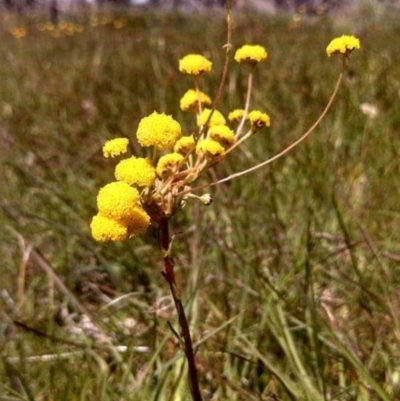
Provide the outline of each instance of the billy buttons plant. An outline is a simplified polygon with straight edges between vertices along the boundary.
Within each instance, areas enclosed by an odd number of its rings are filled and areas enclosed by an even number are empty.
[[[204,204],[211,204],[210,195],[199,197],[191,193],[191,184],[198,179],[205,170],[220,162],[245,139],[261,129],[270,126],[270,116],[259,111],[236,110],[229,114],[228,119],[231,124],[249,122],[248,132],[241,136],[242,125],[236,132],[227,124],[227,119],[217,110],[204,107],[211,104],[211,98],[199,89],[200,76],[211,71],[212,63],[203,56],[193,54],[184,57],[179,62],[179,70],[194,77],[195,88],[187,91],[180,100],[180,110],[191,112],[196,115],[197,134],[183,135],[181,125],[170,116],[163,113],[154,112],[140,121],[136,134],[137,140],[141,146],[151,149],[151,158],[143,158],[132,156],[123,159],[116,165],[115,174],[116,182],[110,183],[100,190],[97,200],[99,213],[93,218],[91,226],[93,237],[99,241],[121,241],[144,233],[151,221],[158,223],[165,218],[169,219],[180,210],[188,198],[193,197],[200,199]],[[251,68],[268,57],[264,47],[245,45],[236,52],[235,59],[241,63],[248,64]],[[115,157],[127,154],[129,142],[128,138],[117,138],[107,142],[103,148],[104,157]]]
[[[170,219],[182,209],[189,199],[197,199],[207,206],[213,202],[210,194],[196,195],[199,189],[224,182],[253,171],[284,155],[310,135],[329,110],[338,90],[349,55],[353,50],[361,48],[359,40],[353,36],[344,35],[331,41],[326,50],[328,56],[338,54],[342,61],[342,68],[332,94],[325,108],[315,123],[297,140],[278,154],[244,171],[238,172],[216,182],[206,184],[197,188],[193,185],[206,170],[220,163],[245,141],[261,130],[271,126],[270,116],[262,110],[250,110],[250,99],[253,88],[252,79],[256,67],[267,60],[268,54],[265,48],[259,45],[244,45],[235,52],[234,59],[245,67],[248,73],[248,86],[244,109],[235,110],[225,116],[216,108],[228,70],[228,61],[232,47],[230,43],[230,14],[228,9],[228,43],[226,47],[226,58],[220,86],[213,102],[209,95],[201,91],[201,81],[206,74],[211,72],[213,63],[201,55],[191,54],[179,59],[179,69],[181,73],[190,75],[193,79],[193,86],[182,97],[180,101],[181,110],[194,114],[194,133],[184,133],[180,124],[171,116],[156,111],[140,120],[136,133],[138,143],[149,150],[148,157],[139,157],[128,155],[129,143],[128,138],[116,138],[105,143],[103,153],[106,158],[121,158],[115,168],[115,181],[101,188],[97,197],[98,214],[94,216],[90,225],[93,238],[99,242],[114,241],[124,241],[144,234],[149,226],[153,225],[158,231],[164,269],[162,273],[168,283],[177,313],[181,334],[173,333],[182,337],[189,370],[190,387],[194,401],[202,400],[189,324],[180,297],[174,273],[174,264],[171,255],[171,238],[169,230]]]

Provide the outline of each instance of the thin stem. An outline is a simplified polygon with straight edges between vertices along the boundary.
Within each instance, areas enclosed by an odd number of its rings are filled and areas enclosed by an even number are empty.
[[[202,112],[202,103],[200,97],[200,92],[198,78],[196,75],[194,78],[195,84],[195,88],[197,96],[197,101],[198,113],[197,113],[199,116]]]
[[[250,104],[251,95],[253,83],[253,71],[254,67],[251,67],[248,78],[247,92],[246,97],[246,101],[245,106],[244,113],[236,132],[235,139],[236,139],[240,136],[245,122],[247,118],[249,108]]]
[[[231,152],[242,143],[250,137],[253,133],[250,128],[250,130],[247,133],[238,140],[229,148],[224,152],[223,157],[224,157]]]
[[[213,103],[213,109],[217,108],[221,97],[226,80],[229,64],[229,56],[232,49],[232,16],[231,12],[232,8],[232,0],[228,0],[226,5],[227,13],[227,42],[224,47],[226,48],[225,59],[220,84],[218,89],[217,94]]]
[[[298,139],[279,153],[269,159],[250,168],[240,172],[229,175],[229,176],[215,182],[207,184],[197,187],[191,189],[191,192],[208,187],[214,186],[231,180],[238,177],[252,172],[274,161],[283,156],[302,142],[311,134],[320,123],[323,119],[329,110],[337,93],[341,83],[343,76],[343,70],[339,76],[337,81],[333,92],[325,108],[321,114],[312,126]]]
[[[226,5],[227,15],[227,43],[223,46],[226,50],[224,64],[221,77],[220,83],[214,100],[212,106],[211,111],[205,123],[200,130],[199,137],[201,137],[209,122],[216,108],[217,108],[221,98],[225,84],[228,71],[229,63],[229,58],[232,48],[232,33],[233,29],[232,18],[232,4],[233,0],[228,0]]]
[[[171,242],[169,231],[169,220],[166,217],[159,222],[160,245],[161,247],[165,270],[162,273],[168,283],[178,316],[178,320],[184,342],[186,358],[188,362],[189,372],[190,386],[193,398],[194,401],[202,401],[199,384],[198,375],[193,348],[193,344],[191,336],[188,322],[183,305],[178,295],[174,272],[174,264],[170,254]]]
[[[152,155],[152,164],[155,165],[156,163],[158,152],[156,148],[157,147],[154,147]]]
[[[167,278],[169,282],[176,286],[174,272],[173,266],[174,268],[173,262],[171,258],[170,253],[171,242],[169,232],[169,222],[167,218],[163,218],[159,223],[159,237],[161,250],[164,263],[165,270],[164,274]]]

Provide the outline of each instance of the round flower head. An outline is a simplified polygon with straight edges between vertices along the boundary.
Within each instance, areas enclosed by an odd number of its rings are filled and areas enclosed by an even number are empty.
[[[156,169],[157,174],[161,177],[172,174],[178,171],[184,161],[184,156],[183,156],[179,153],[171,153],[163,156],[159,159]]]
[[[193,136],[182,136],[176,143],[174,147],[174,151],[175,153],[179,153],[185,156],[189,154],[193,149],[195,144]]]
[[[270,125],[270,118],[268,114],[260,112],[261,111],[255,110],[251,111],[248,115],[248,120],[251,122],[253,131],[256,131],[261,129],[265,127],[265,126],[269,127]]]
[[[136,185],[140,187],[149,187],[153,186],[155,181],[156,175],[155,169],[149,160],[144,158],[138,158],[132,157],[127,159],[121,160],[117,165],[115,169],[115,177],[118,181],[122,181],[127,183],[130,185]]]
[[[212,63],[203,56],[195,54],[191,54],[186,56],[179,60],[179,70],[180,72],[192,75],[197,76],[205,72],[211,72]]]
[[[218,110],[214,110],[212,114],[211,118],[208,122],[208,126],[210,127],[216,125],[225,125],[226,121],[224,117]],[[212,110],[205,108],[202,112],[197,118],[197,124],[198,126],[202,126],[206,123],[209,118],[211,111]]]
[[[221,144],[211,139],[201,139],[203,140],[199,140],[196,146],[196,153],[199,154],[204,154],[206,157],[213,158],[221,156],[224,154],[224,149]]]
[[[106,185],[102,188],[100,190],[97,197],[97,204],[99,212],[102,216],[113,219],[123,224],[126,219],[128,219],[133,207],[135,207],[139,199],[139,192],[128,184],[124,182],[113,182]]]
[[[228,121],[231,122],[240,122],[243,117],[245,110],[243,109],[236,109],[229,113],[228,117]]]
[[[224,147],[228,147],[232,145],[234,143],[235,139],[235,135],[234,133],[228,126],[224,125],[216,125],[209,128],[208,133],[208,137],[213,140],[217,142]]]
[[[95,240],[100,242],[115,241],[122,241],[128,239],[128,231],[127,227],[112,219],[98,214],[99,215],[94,216],[90,225],[92,235]]]
[[[150,217],[143,208],[139,207],[135,207],[132,212],[128,221],[127,222],[128,228],[127,226],[128,234],[129,238],[141,235],[145,233],[150,224]]]
[[[360,48],[360,43],[359,39],[354,36],[346,35],[342,35],[342,36],[334,39],[330,42],[326,49],[327,54],[329,57],[333,54],[340,54],[344,55],[349,54],[352,50]]]
[[[149,116],[145,117],[140,121],[136,135],[139,142],[142,147],[154,146],[160,150],[166,150],[172,148],[175,143],[181,136],[181,127],[179,123],[170,116],[163,113],[154,112]]]
[[[182,111],[192,110],[197,111],[199,107],[199,103],[202,104],[211,104],[211,100],[210,97],[203,92],[194,90],[193,89],[189,89],[183,96],[180,100],[180,107]]]
[[[266,60],[268,55],[265,48],[259,45],[245,45],[237,50],[234,57],[236,61],[240,63],[254,65],[264,60]]]
[[[108,141],[104,144],[103,149],[103,154],[105,158],[109,158],[110,157],[112,158],[119,155],[124,154],[127,152],[129,141],[127,138],[117,138]]]

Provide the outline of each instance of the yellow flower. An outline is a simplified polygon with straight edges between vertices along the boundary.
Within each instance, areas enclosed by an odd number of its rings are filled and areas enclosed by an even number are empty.
[[[229,113],[228,117],[228,121],[233,122],[240,122],[243,117],[245,110],[243,109],[236,109]]]
[[[110,157],[112,158],[119,155],[124,154],[127,152],[129,141],[127,138],[118,138],[107,141],[103,147],[103,154],[105,158],[109,158]]]
[[[139,192],[128,184],[124,182],[113,182],[106,185],[102,188],[100,190],[97,197],[97,203],[99,214],[117,221],[122,224],[129,219],[132,210],[136,205],[139,200]]]
[[[228,147],[232,145],[234,143],[235,139],[235,135],[234,133],[228,126],[224,125],[216,125],[209,128],[208,133],[208,137],[213,140],[217,142],[224,147]]]
[[[127,227],[110,218],[106,217],[99,214],[94,216],[90,225],[92,235],[95,240],[100,242],[115,241],[122,241],[128,239],[128,231]]]
[[[163,177],[167,175],[172,174],[178,171],[184,161],[184,156],[183,156],[179,153],[171,153],[163,156],[159,159],[156,169],[157,174],[161,177]]]
[[[340,54],[344,55],[349,54],[352,50],[356,49],[360,49],[360,40],[354,36],[346,35],[342,35],[341,37],[335,38],[330,42],[326,49],[326,52],[329,57],[333,54]]]
[[[199,103],[202,104],[211,104],[211,101],[210,97],[203,92],[194,90],[193,89],[189,89],[183,96],[180,100],[180,107],[182,111],[193,110],[197,111],[198,109]]]
[[[234,58],[237,62],[247,64],[254,65],[262,61],[267,59],[268,55],[265,48],[259,45],[244,45],[236,51]]]
[[[180,72],[197,76],[205,72],[211,72],[212,63],[203,56],[195,54],[191,54],[186,56],[179,60],[179,70]]]
[[[193,136],[182,136],[176,143],[174,147],[174,151],[175,153],[179,153],[185,156],[189,154],[193,149],[195,144]]]
[[[210,120],[208,122],[208,126],[210,127],[214,125],[225,125],[226,121],[224,117],[218,110],[214,110]],[[197,125],[199,126],[203,126],[207,121],[210,115],[211,111],[212,110],[205,108],[202,112],[197,118]]]
[[[268,114],[260,112],[261,111],[255,110],[251,111],[248,115],[248,120],[251,122],[253,131],[254,130],[259,130],[266,126],[269,127],[270,125],[270,118]]]
[[[201,154],[201,153],[211,158],[212,158],[224,155],[224,149],[221,144],[211,139],[202,139],[204,140],[199,140],[196,146],[196,152],[197,154]]]
[[[150,224],[150,217],[143,208],[139,207],[135,207],[133,210],[127,223],[128,234],[129,238],[143,234],[146,231]]]
[[[27,32],[25,28],[19,27],[21,28],[16,28],[11,31],[12,35],[16,38],[18,39],[22,38],[26,36]]]
[[[154,112],[149,116],[145,117],[140,121],[136,135],[139,143],[142,147],[154,146],[160,150],[166,150],[172,148],[177,140],[181,137],[181,127],[179,123],[170,116],[163,113]]]
[[[130,185],[136,185],[140,187],[149,187],[153,186],[155,181],[156,175],[155,169],[147,158],[138,158],[132,157],[127,159],[121,160],[117,165],[115,169],[115,177],[118,181],[122,181],[127,183]]]

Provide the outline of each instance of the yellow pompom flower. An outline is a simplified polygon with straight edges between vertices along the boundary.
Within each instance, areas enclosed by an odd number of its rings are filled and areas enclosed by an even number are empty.
[[[268,55],[266,49],[259,45],[244,45],[236,51],[234,57],[236,61],[240,63],[254,65],[262,61],[267,59]]]
[[[341,37],[335,38],[330,42],[326,49],[326,52],[329,57],[333,54],[340,54],[344,55],[349,54],[352,50],[356,49],[360,49],[360,40],[354,36],[348,35],[342,35]]]
[[[122,224],[129,219],[131,211],[136,205],[140,198],[138,190],[132,187],[128,184],[124,182],[113,182],[106,185],[102,188],[100,190],[97,197],[97,204],[99,212],[102,216],[110,218],[115,220]]]
[[[197,76],[205,72],[211,72],[212,63],[202,55],[195,54],[191,54],[186,56],[179,60],[179,70],[180,72],[192,75]]]
[[[208,133],[208,137],[213,140],[217,142],[225,148],[230,146],[234,143],[235,139],[235,135],[234,133],[228,126],[224,125],[216,125],[209,128]]]
[[[184,161],[184,157],[182,154],[178,153],[171,153],[165,155],[160,158],[157,164],[156,171],[158,175],[158,176],[163,177],[177,172],[183,163]]]
[[[256,110],[253,111],[251,111],[248,115],[248,120],[251,122],[253,131],[254,130],[259,130],[265,127],[265,126],[269,127],[270,125],[270,119],[269,115],[260,111]]]
[[[224,154],[224,149],[221,144],[211,139],[201,139],[203,140],[199,140],[196,146],[196,153],[199,154],[204,154],[206,157],[213,158],[221,156]]]
[[[153,112],[152,114],[144,118],[140,121],[136,135],[139,143],[143,147],[155,146],[158,150],[166,150],[172,148],[177,140],[181,137],[181,127],[179,123],[170,116],[162,113]]]
[[[140,207],[135,207],[130,215],[129,221],[127,219],[127,226],[128,234],[129,238],[130,238],[144,234],[150,224],[150,217],[144,209]]]
[[[112,158],[119,155],[124,154],[127,152],[129,141],[127,138],[117,138],[108,141],[104,144],[103,149],[103,154],[105,158],[109,158],[110,157]]]
[[[126,226],[112,219],[99,214],[92,218],[90,226],[92,235],[95,240],[100,242],[115,241],[122,241],[128,239],[128,230]]]
[[[245,110],[243,109],[236,109],[229,113],[228,117],[228,121],[231,122],[240,122],[242,119],[245,112]]]
[[[208,122],[208,126],[210,127],[216,125],[225,125],[226,121],[223,115],[218,110],[214,110],[210,120]],[[205,108],[202,112],[197,118],[197,125],[199,126],[203,126],[207,121],[210,115],[211,111],[212,110]]]
[[[194,148],[195,142],[193,136],[183,136],[175,143],[174,147],[174,151],[175,153],[179,153],[185,156],[189,154]]]
[[[211,104],[211,100],[210,97],[203,92],[194,90],[193,89],[189,89],[183,96],[180,100],[180,107],[182,111],[192,110],[197,111],[198,109],[199,103],[202,104]]]
[[[132,157],[127,159],[121,160],[117,165],[115,169],[115,177],[118,181],[122,181],[127,183],[130,185],[136,185],[140,187],[149,187],[153,186],[155,181],[156,175],[155,168],[147,158],[140,158]]]

